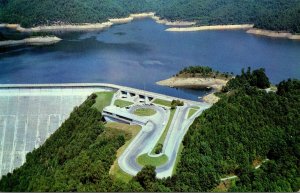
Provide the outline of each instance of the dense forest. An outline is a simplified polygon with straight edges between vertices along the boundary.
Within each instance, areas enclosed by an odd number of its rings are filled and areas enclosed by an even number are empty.
[[[230,24],[254,23],[256,27],[265,29],[289,31],[295,33],[300,33],[300,0],[266,0],[262,1],[250,0],[188,0],[115,0],[42,0],[0,0],[0,23],[21,23],[21,25],[26,27],[45,24],[51,24],[59,22],[66,23],[103,22],[110,18],[127,16],[131,13],[150,11],[156,12],[158,16],[172,20],[178,20],[197,21],[197,25]]]
[[[218,182],[219,176],[225,176],[234,174],[240,176],[235,185],[231,187],[230,191],[298,191],[300,188],[300,170],[299,166],[300,162],[300,92],[300,80],[289,80],[279,84],[277,93],[269,92],[264,91],[250,85],[250,83],[242,85],[238,88],[233,90],[195,121],[186,135],[183,143],[185,147],[183,151],[180,164],[177,169],[178,173],[177,179],[179,190],[207,191],[212,189]],[[260,163],[265,159],[269,159],[258,170],[254,169],[255,163]],[[242,79],[241,76],[236,79]]]
[[[231,78],[233,74],[234,73],[229,74],[228,72],[225,73],[214,70],[211,68],[207,66],[190,66],[186,67],[180,71],[174,76],[179,77],[198,77],[213,78],[217,78],[224,79]]]
[[[268,78],[265,73],[265,71],[263,68],[257,69],[252,72],[250,67],[249,66],[246,73],[243,68],[241,74],[242,75],[238,75],[234,78],[229,80],[227,84],[222,89],[223,92],[227,92],[230,91],[243,87],[250,87],[248,86],[256,87],[261,89],[265,89],[270,87],[270,83]]]
[[[14,172],[3,177],[0,182],[0,191],[152,191],[213,191],[220,183],[220,178],[230,175],[238,176],[230,186],[221,191],[299,191],[300,185],[300,80],[289,80],[280,82],[277,86],[277,92],[267,92],[260,88],[261,84],[254,84],[258,77],[268,83],[269,81],[262,69],[252,71],[248,70],[235,78],[234,87],[230,87],[219,101],[194,121],[183,141],[184,148],[181,154],[181,158],[176,170],[176,175],[170,178],[160,180],[155,178],[155,167],[147,166],[127,183],[113,179],[109,174],[109,169],[114,160],[117,149],[125,143],[126,134],[122,131],[115,132],[104,127],[101,121],[101,113],[91,107],[95,101],[95,95],[90,96],[84,104],[75,108],[69,119],[40,147],[27,155],[25,164]]]

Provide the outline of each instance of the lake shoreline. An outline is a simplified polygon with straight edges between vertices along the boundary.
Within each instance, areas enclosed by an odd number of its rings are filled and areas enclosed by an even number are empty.
[[[245,30],[253,28],[254,25],[252,24],[243,24],[239,25],[220,25],[202,26],[184,27],[185,28],[175,27],[166,29],[166,31],[173,32],[188,32],[201,31],[218,30],[240,30],[245,29]]]
[[[255,28],[247,30],[247,33],[250,34],[261,36],[264,36],[274,38],[280,38],[294,40],[300,40],[300,35],[293,34],[288,32],[283,32],[267,30]]]
[[[141,19],[148,18],[153,19],[156,23],[161,24],[172,27],[166,29],[165,31],[172,32],[187,32],[204,31],[227,30],[246,30],[246,33],[255,35],[260,36],[264,36],[274,38],[281,38],[293,40],[300,40],[300,35],[294,34],[288,32],[284,32],[268,30],[254,28],[254,24],[239,24],[221,25],[217,25],[195,26],[197,21],[172,21],[165,19],[163,19],[158,16],[156,16],[154,12],[146,12],[144,13],[137,13],[131,14],[127,17],[119,18],[109,18],[106,22],[98,23],[87,23],[69,24],[53,25],[45,26],[47,25],[28,28],[24,28],[19,25],[21,24],[0,24],[0,27],[4,27],[15,30],[21,32],[25,32],[29,33],[36,32],[45,32],[68,31],[88,31],[103,30],[109,28],[114,25],[123,24],[129,23],[136,19]]]
[[[131,14],[127,17],[121,18],[112,18],[108,19],[108,21],[100,23],[92,23],[70,24],[55,25],[45,26],[40,26],[28,28],[24,28],[22,27],[18,24],[0,24],[0,27],[5,27],[7,28],[16,30],[20,32],[45,32],[66,31],[80,31],[101,30],[106,29],[114,25],[121,24],[125,24],[130,22],[136,19],[140,19],[149,18],[153,19],[156,23],[162,24],[170,26],[188,26],[196,24],[196,22],[182,21],[170,21],[165,19],[161,19],[161,18],[157,16],[156,17],[154,12],[150,12],[146,13],[139,13]]]
[[[201,26],[181,27],[174,27],[166,29],[165,31],[174,32],[189,32],[202,31],[229,30],[246,30],[246,33],[255,35],[260,36],[264,36],[272,38],[277,38],[295,40],[300,40],[300,34],[293,34],[289,32],[276,31],[254,28],[254,24],[243,24],[239,25],[221,25]]]
[[[214,104],[218,102],[220,99],[219,97],[215,95],[216,91],[213,92],[202,97],[202,101],[210,104]]]
[[[38,36],[40,37],[35,37],[27,38],[20,40],[10,40],[0,41],[0,47],[16,46],[21,45],[48,45],[56,43],[63,40],[55,36]]]

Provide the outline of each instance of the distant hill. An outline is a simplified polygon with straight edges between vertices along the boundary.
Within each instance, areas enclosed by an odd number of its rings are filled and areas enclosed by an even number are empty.
[[[300,0],[266,0],[262,1],[248,0],[188,0],[118,0],[42,0],[44,1],[36,0],[0,0],[0,23],[20,23],[25,27],[44,24],[52,24],[56,22],[71,23],[98,22],[106,21],[109,18],[126,16],[132,13],[148,11],[154,11],[160,16],[172,20],[196,20],[199,25],[226,24],[231,24],[254,23],[256,27],[260,28],[280,31],[282,30],[294,33],[300,33]]]

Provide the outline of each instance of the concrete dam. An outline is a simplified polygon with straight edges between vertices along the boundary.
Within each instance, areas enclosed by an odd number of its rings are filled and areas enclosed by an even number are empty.
[[[79,106],[91,93],[98,91],[111,90],[111,88],[102,87],[67,85],[54,86],[54,85],[33,86],[25,85],[1,85],[0,88],[0,166],[0,177],[8,173],[21,166],[25,162],[26,154],[44,143],[49,136],[56,131],[59,127],[69,116],[75,106]]]

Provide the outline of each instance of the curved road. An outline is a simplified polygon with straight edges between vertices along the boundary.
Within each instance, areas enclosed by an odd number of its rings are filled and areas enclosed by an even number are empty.
[[[199,116],[202,112],[210,107],[210,105],[202,105],[201,107],[192,117],[188,118],[187,117],[191,106],[190,105],[186,105],[182,107],[177,107],[177,109],[172,122],[169,129],[168,133],[164,142],[163,149],[163,153],[167,155],[168,157],[168,162],[165,164],[159,167],[157,167],[156,171],[157,173],[157,177],[160,178],[168,177],[172,175],[176,160],[177,154],[179,150],[180,145],[183,139],[191,124],[194,122],[195,118]]]
[[[136,159],[139,155],[147,153],[155,147],[156,143],[163,132],[163,130],[170,114],[170,112],[165,110],[161,107],[155,106],[144,105],[142,106],[134,106],[128,111],[132,112],[139,108],[151,108],[156,110],[156,115],[150,116],[148,122],[133,140],[120,157],[119,156],[118,162],[121,169],[127,173],[132,175],[136,175],[142,168],[136,161]]]
[[[133,112],[139,108],[151,108],[157,111],[157,113],[149,118],[148,122],[137,135],[119,158],[118,161],[120,168],[127,173],[132,175],[136,175],[142,168],[137,162],[136,160],[139,155],[151,152],[155,146],[163,132],[170,115],[170,111],[166,110],[161,107],[155,106],[144,105],[142,106],[133,106],[128,112]],[[191,117],[187,118],[189,110],[192,105],[185,105],[177,108],[169,128],[165,141],[164,141],[162,154],[166,154],[168,157],[168,161],[164,165],[157,167],[156,172],[158,178],[162,178],[171,176],[174,168],[177,154],[179,150],[180,145],[189,127],[193,122],[195,118],[199,116],[202,112],[210,107],[210,105],[203,103],[198,111]]]

